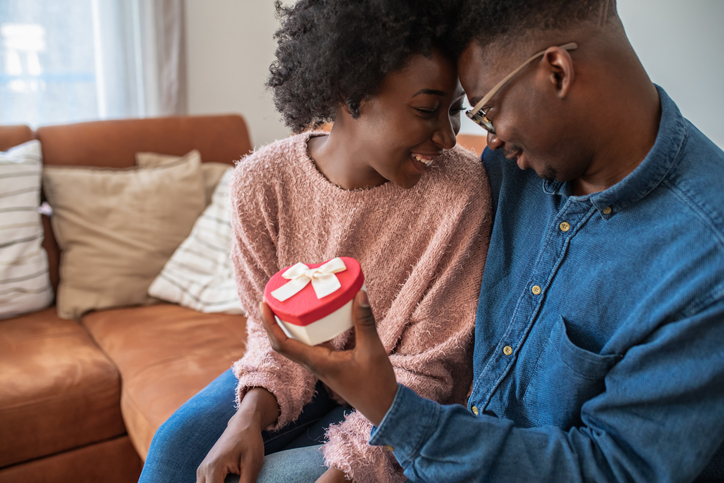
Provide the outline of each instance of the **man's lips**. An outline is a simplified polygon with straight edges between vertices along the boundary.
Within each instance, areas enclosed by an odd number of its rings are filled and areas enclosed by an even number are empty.
[[[503,153],[506,158],[516,162],[520,169],[526,170],[527,167],[524,156],[522,150],[516,150],[512,151],[507,151]]]

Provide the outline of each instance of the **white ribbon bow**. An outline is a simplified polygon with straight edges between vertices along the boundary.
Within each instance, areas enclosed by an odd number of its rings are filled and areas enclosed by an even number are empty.
[[[270,293],[271,295],[278,300],[283,302],[299,292],[311,281],[313,288],[318,299],[322,298],[341,288],[341,284],[338,279],[334,274],[346,270],[346,267],[341,258],[335,258],[317,268],[311,269],[306,265],[300,262],[290,268],[282,274],[282,277],[291,281]]]

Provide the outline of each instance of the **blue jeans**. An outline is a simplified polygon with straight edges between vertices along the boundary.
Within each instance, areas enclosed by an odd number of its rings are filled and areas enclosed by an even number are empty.
[[[226,428],[227,423],[236,412],[234,405],[237,379],[229,369],[179,408],[157,431],[150,447],[139,483],[174,483],[195,482],[197,468]],[[271,455],[281,451],[317,446],[308,450],[289,451],[274,457],[266,456],[259,481],[313,481],[326,470],[318,446],[324,442],[324,430],[330,425],[341,421],[351,409],[343,407],[330,399],[325,389],[320,383],[313,401],[304,407],[303,412],[297,420],[278,431],[263,431],[265,455]],[[231,478],[226,481],[237,481]]]

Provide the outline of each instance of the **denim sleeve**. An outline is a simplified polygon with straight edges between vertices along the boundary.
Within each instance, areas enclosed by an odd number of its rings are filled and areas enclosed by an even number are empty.
[[[582,426],[562,429],[555,427],[520,428],[513,421],[482,414],[477,417],[461,406],[442,406],[419,396],[404,386],[399,387],[394,402],[379,427],[373,429],[370,444],[390,446],[411,481],[443,482],[476,481],[567,481],[690,481],[700,474],[724,439],[724,300],[719,300],[696,315],[662,326],[647,339],[633,346],[605,378],[606,389],[603,393],[584,403],[581,409]]]

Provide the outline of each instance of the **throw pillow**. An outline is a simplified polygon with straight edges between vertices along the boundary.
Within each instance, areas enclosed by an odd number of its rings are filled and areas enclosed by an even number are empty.
[[[211,202],[213,193],[218,183],[221,178],[229,168],[229,164],[213,162],[201,163],[201,170],[204,181],[206,202],[204,206],[208,206]],[[179,161],[183,157],[145,152],[140,152],[136,154],[136,163],[139,167],[146,168],[154,168],[166,163]],[[191,156],[198,156],[201,161],[200,154],[196,149],[184,155],[183,158]]]
[[[52,302],[53,294],[49,280],[47,255],[42,246],[44,234],[40,215],[37,211],[40,203],[40,187],[42,167],[41,143],[35,139],[0,153],[0,319],[38,310],[45,308]]]
[[[57,296],[58,315],[63,318],[77,318],[89,310],[151,303],[147,293],[148,287],[178,246],[188,235],[195,221],[204,208],[204,189],[199,156],[192,156],[176,162],[151,169],[128,168],[119,169],[60,167],[46,167],[42,175],[47,199],[54,212],[52,219],[54,233],[62,251],[60,265],[60,284]]]
[[[227,166],[227,170],[213,193],[212,203],[197,220],[190,235],[179,247],[149,288],[149,295],[203,312],[244,313],[242,309],[233,275],[230,254],[232,235],[230,219],[229,184],[233,169]]]

